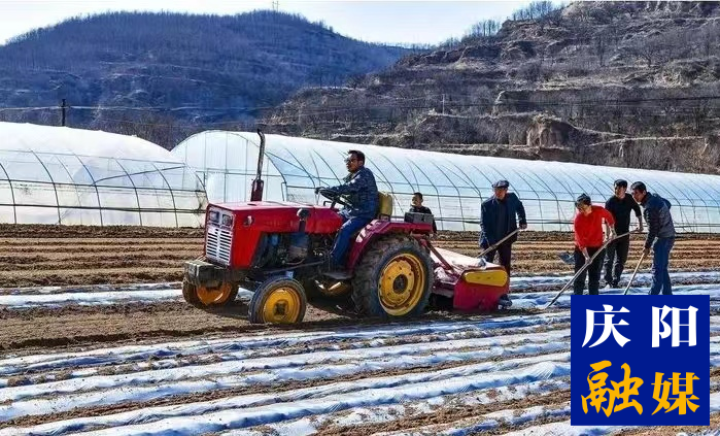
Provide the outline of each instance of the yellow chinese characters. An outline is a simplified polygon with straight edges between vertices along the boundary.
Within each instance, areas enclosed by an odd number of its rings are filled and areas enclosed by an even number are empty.
[[[688,406],[694,413],[700,406],[695,404],[689,400],[698,400],[699,398],[693,394],[693,382],[700,379],[693,373],[686,373],[684,380],[680,380],[680,373],[673,373],[672,378],[668,381],[663,381],[664,373],[656,373],[653,394],[653,398],[659,403],[652,415],[663,409],[667,413],[677,409],[680,415],[686,415]],[[672,395],[676,398],[669,398],[675,401],[671,406],[668,400],[672,388]]]
[[[621,366],[624,371],[624,379],[619,383],[611,381],[612,389],[606,387],[606,382],[608,377],[607,373],[601,371],[611,366],[611,362],[606,360],[590,365],[593,370],[587,377],[591,393],[586,397],[582,397],[584,413],[588,414],[588,399],[590,402],[590,406],[595,408],[597,413],[599,413],[603,403],[608,402],[608,406],[602,409],[608,418],[614,412],[618,412],[630,407],[634,407],[640,416],[643,411],[642,406],[635,400],[630,400],[630,396],[635,396],[639,395],[638,389],[644,383],[643,380],[637,377],[630,377],[630,366],[626,363]],[[618,399],[622,401],[618,405],[614,404]]]

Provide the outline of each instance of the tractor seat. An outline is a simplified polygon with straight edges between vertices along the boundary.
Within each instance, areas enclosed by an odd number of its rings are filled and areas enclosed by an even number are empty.
[[[379,202],[378,213],[376,217],[377,219],[385,221],[389,221],[391,219],[393,211],[393,198],[391,194],[384,192],[379,192]]]
[[[379,192],[379,203],[378,212],[375,219],[383,221],[388,221],[391,219],[393,210],[393,198],[390,194],[383,192]],[[353,234],[351,240],[355,240],[362,230],[362,229]]]

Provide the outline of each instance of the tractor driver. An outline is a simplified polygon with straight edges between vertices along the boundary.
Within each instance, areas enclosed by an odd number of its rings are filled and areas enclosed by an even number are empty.
[[[316,195],[321,190],[330,191],[333,195],[344,195],[348,204],[338,213],[344,222],[337,235],[331,255],[331,270],[343,270],[345,256],[352,237],[357,232],[363,228],[376,217],[379,205],[379,195],[374,175],[365,165],[365,156],[363,152],[355,150],[350,150],[345,160],[347,169],[350,173],[344,178],[344,183],[338,186],[327,188],[315,188]]]

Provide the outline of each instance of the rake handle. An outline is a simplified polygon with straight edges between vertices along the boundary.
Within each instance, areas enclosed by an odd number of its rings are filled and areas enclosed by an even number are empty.
[[[479,254],[478,258],[483,258],[486,254],[491,252],[499,247],[504,242],[516,234],[521,230],[518,228],[512,232],[496,243],[486,249]]]
[[[640,267],[646,256],[646,252],[643,252],[635,268],[633,273],[630,278],[628,284],[627,284],[625,289],[623,295],[627,295],[627,294],[632,283],[638,272]]]
[[[600,253],[603,253],[607,246],[611,243],[623,237],[630,235],[630,232],[624,234],[616,236],[615,238],[609,239],[599,248],[597,252],[590,257],[583,266],[575,274],[572,279],[568,281],[562,289],[556,295],[543,309],[546,309],[556,302],[559,297],[564,293],[577,278],[581,274],[591,265]]]

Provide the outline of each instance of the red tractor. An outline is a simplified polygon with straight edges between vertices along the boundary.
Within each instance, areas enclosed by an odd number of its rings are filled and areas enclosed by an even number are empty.
[[[380,206],[377,218],[359,232],[350,247],[344,273],[330,273],[325,270],[335,237],[342,223],[335,206],[345,201],[328,191],[320,192],[331,200],[329,207],[285,202],[255,201],[238,204],[210,204],[206,210],[204,260],[186,261],[182,294],[187,302],[198,307],[225,305],[234,300],[240,287],[253,292],[249,310],[250,321],[261,323],[296,323],[302,321],[306,310],[307,295],[341,296],[348,293],[358,314],[375,317],[396,318],[418,315],[424,311],[432,293],[451,298],[455,309],[491,311],[510,304],[508,297],[509,280],[505,270],[496,265],[459,268],[446,261],[428,240],[432,229],[432,215],[408,213],[403,221],[392,221],[392,198],[386,194],[380,193]],[[262,182],[258,175],[253,188],[253,201],[262,197]],[[261,168],[264,139],[261,134],[261,158],[259,164]]]

